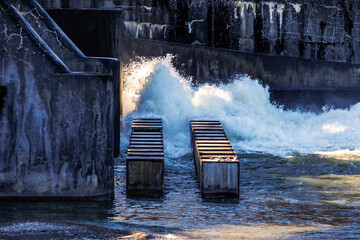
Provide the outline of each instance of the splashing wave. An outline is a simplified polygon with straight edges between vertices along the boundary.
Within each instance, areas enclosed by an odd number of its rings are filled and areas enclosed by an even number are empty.
[[[360,103],[353,106],[348,110],[331,109],[319,114],[296,111],[284,111],[281,106],[274,106],[270,100],[269,89],[247,75],[235,76],[229,84],[212,85],[208,84],[197,87],[192,86],[189,80],[182,77],[171,64],[172,56],[147,60],[141,59],[132,63],[126,67],[124,82],[125,121],[127,128],[122,131],[122,152],[126,149],[131,119],[135,117],[159,117],[163,118],[165,128],[164,133],[166,139],[165,146],[168,157],[175,158],[190,153],[189,124],[190,119],[217,119],[221,121],[234,147],[237,152],[263,152],[279,156],[287,156],[295,152],[302,154],[308,154],[318,151],[334,151],[344,149],[354,151],[360,147]]]

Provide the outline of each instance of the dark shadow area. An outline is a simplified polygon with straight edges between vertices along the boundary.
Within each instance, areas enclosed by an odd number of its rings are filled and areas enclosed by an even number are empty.
[[[121,11],[119,10],[79,9],[47,9],[47,12],[80,49],[88,56],[113,57],[120,59],[120,49],[121,29],[116,27],[120,25],[121,17]]]
[[[210,198],[203,198],[202,201],[203,203],[207,203],[222,204],[238,204],[240,203],[240,199],[238,197],[234,197],[232,198],[226,198],[220,199],[212,198],[214,199]]]
[[[0,222],[11,222],[34,221],[77,221],[106,220],[107,218],[112,216],[111,211],[113,208],[113,203],[110,201],[88,202],[82,202],[2,202],[0,205]]]
[[[300,90],[296,91],[281,91],[271,90],[271,101],[275,104],[284,106],[284,110],[294,110],[307,111],[319,113],[323,112],[323,110],[334,109],[348,109],[352,106],[360,102],[360,91],[319,91],[315,90],[311,91]]]

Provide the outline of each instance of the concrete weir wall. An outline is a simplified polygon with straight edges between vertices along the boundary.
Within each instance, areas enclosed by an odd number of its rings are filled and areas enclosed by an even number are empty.
[[[173,59],[174,66],[179,70],[182,75],[193,77],[194,84],[217,83],[228,83],[237,74],[247,74],[254,78],[258,79],[263,83],[269,86],[271,90],[360,90],[360,78],[357,72],[358,67],[352,64],[322,61],[308,59],[245,53],[237,51],[226,51],[222,49],[207,48],[199,46],[191,46],[184,44],[176,44],[136,39],[128,39],[123,41],[129,48],[124,50],[124,62],[129,64],[129,60],[134,59],[139,55],[147,57],[160,57],[169,53],[175,56]]]
[[[52,21],[35,1],[14,1],[0,0],[0,83],[1,87],[0,102],[0,199],[19,198],[53,198],[80,199],[99,198],[112,199],[114,192],[113,164],[114,150],[114,127],[118,113],[118,95],[113,91],[119,76],[119,64],[117,60],[85,57]]]

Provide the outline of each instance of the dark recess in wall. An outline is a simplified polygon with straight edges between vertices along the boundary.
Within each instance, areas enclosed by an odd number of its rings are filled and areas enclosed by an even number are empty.
[[[214,27],[213,25],[214,31],[214,39],[215,47],[220,48],[229,48],[230,44],[229,28],[228,25],[230,21],[229,10],[229,6],[227,2],[219,1],[221,2],[216,2],[214,14]]]
[[[344,27],[348,35],[351,36],[354,25],[353,21],[353,17],[350,12],[353,10],[351,1],[339,1],[340,6],[342,9],[343,14],[344,18]]]
[[[70,6],[69,0],[61,0],[61,8],[69,8]]]
[[[191,39],[187,38],[187,31],[185,28],[185,23],[188,19],[188,15],[189,9],[187,2],[188,1],[182,0],[177,2],[177,7],[178,11],[177,12],[175,28],[176,30],[176,38],[177,38],[179,42],[188,43],[190,43]]]
[[[207,37],[208,35],[207,42],[207,46],[215,47],[213,45],[213,24],[212,20],[213,10],[212,2],[209,1],[209,4],[207,14]]]
[[[0,113],[1,115],[1,111],[4,106],[4,102],[5,104],[4,100],[5,96],[6,96],[7,90],[6,86],[0,86]]]
[[[271,90],[271,101],[275,104],[279,104],[283,106],[285,110],[294,110],[309,111],[319,113],[323,112],[323,108],[326,106],[330,108],[332,107],[334,108],[347,109],[352,106],[360,102],[360,96],[359,91],[318,91],[320,90],[303,91],[299,90],[295,91],[277,91]]]
[[[270,51],[270,43],[268,40],[268,39],[263,38],[263,18],[259,9],[256,13],[256,15],[254,23],[254,52],[261,53],[269,53]]]
[[[93,10],[89,9],[85,10],[77,9],[47,9],[48,13],[78,47],[83,51],[85,55],[89,56],[112,57],[119,58],[119,42],[121,31],[117,29],[113,26],[119,26],[116,21],[120,21],[121,13],[115,10]]]

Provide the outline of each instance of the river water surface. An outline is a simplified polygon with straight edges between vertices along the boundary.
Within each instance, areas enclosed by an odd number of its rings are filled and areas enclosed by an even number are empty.
[[[124,93],[125,101],[125,116],[122,120],[121,141],[121,155],[115,162],[115,198],[114,202],[70,203],[2,203],[0,207],[0,237],[18,239],[27,238],[81,239],[225,239],[360,239],[360,103],[345,109],[335,109],[330,106],[324,106],[321,112],[304,112],[300,110],[284,110],[282,106],[271,102],[268,88],[247,76],[235,76],[228,84],[192,86],[189,80],[182,78],[171,65],[171,56],[163,58],[135,61],[126,68]],[[189,120],[202,118],[220,120],[240,160],[240,198],[227,200],[205,200],[201,198],[190,146]],[[165,153],[165,195],[159,198],[128,198],[125,194],[125,160],[131,123],[133,117],[162,117],[164,125]]]

